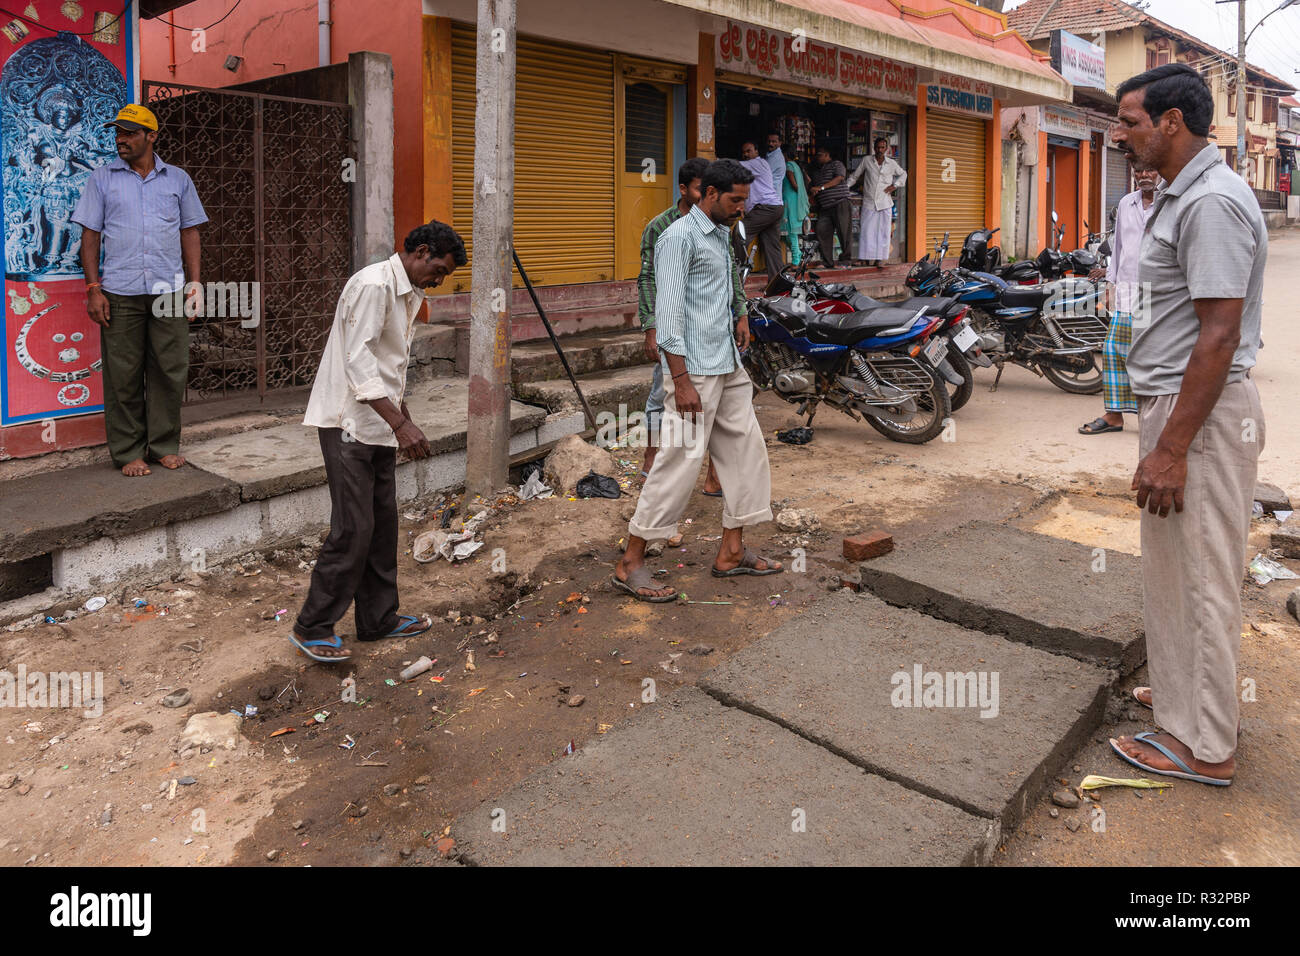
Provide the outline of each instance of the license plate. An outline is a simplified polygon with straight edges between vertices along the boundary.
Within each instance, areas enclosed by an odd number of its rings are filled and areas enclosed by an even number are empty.
[[[947,350],[947,341],[945,337],[936,335],[925,346],[924,351],[931,364],[936,366],[942,361],[946,354]]]
[[[963,352],[967,351],[971,347],[979,342],[979,337],[975,331],[968,325],[964,325],[953,335],[952,340],[957,349]]]

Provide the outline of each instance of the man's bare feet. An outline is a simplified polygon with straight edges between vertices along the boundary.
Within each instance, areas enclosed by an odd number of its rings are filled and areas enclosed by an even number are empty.
[[[713,494],[720,492],[722,488],[711,458],[709,464],[704,487],[704,493]]]
[[[659,448],[654,445],[649,445],[646,449],[643,460],[641,471],[648,475],[652,467]]]
[[[1148,707],[1153,707],[1152,689],[1149,687],[1139,687],[1134,689],[1133,696],[1138,702]]]
[[[1220,763],[1210,763],[1196,759],[1188,747],[1167,732],[1159,732],[1152,737],[1179,757],[1197,774],[1215,779],[1231,780],[1235,773],[1235,756]],[[1182,769],[1160,751],[1146,743],[1127,736],[1114,738],[1115,743],[1123,752],[1155,770],[1182,773]]]
[[[186,463],[184,458],[178,454],[170,454],[164,456],[157,461],[164,467],[173,470],[180,468]]]
[[[128,463],[122,467],[121,471],[124,476],[131,477],[145,476],[151,474],[151,471],[146,463],[141,457]]]
[[[714,560],[713,569],[718,572],[728,571],[740,566],[744,562],[745,552],[741,528],[724,529],[718,552]],[[771,561],[756,555],[752,566],[755,571],[778,570],[784,566],[778,561]]]
[[[644,555],[646,542],[641,538],[634,536],[629,536],[627,548],[615,568],[615,577],[620,581],[626,583],[631,573],[644,566]],[[667,597],[676,593],[676,588],[670,586],[648,587],[637,587],[637,593],[646,597],[657,598]]]
[[[683,535],[679,533],[666,540],[666,548],[675,548],[680,547],[683,541]]]

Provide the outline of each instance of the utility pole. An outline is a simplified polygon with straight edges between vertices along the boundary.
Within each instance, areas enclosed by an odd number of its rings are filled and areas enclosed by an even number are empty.
[[[1239,11],[1238,26],[1237,98],[1236,110],[1237,126],[1237,172],[1249,182],[1247,174],[1248,158],[1246,143],[1246,22],[1245,0],[1238,0]]]
[[[509,386],[511,275],[513,233],[514,121],[516,90],[516,0],[478,0],[473,236],[470,310],[469,377],[466,479],[466,494],[488,496],[506,486],[509,462],[510,398]]]

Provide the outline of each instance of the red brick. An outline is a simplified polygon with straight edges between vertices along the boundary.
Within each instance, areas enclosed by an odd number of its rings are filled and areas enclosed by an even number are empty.
[[[851,561],[862,561],[881,556],[892,551],[894,546],[892,535],[877,531],[858,535],[848,536],[843,539],[843,554],[845,559]]]

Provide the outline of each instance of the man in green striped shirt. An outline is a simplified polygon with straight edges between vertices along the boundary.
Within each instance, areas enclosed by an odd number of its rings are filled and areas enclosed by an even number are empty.
[[[642,476],[648,475],[658,449],[659,427],[664,405],[663,367],[658,353],[654,313],[656,298],[654,263],[654,247],[660,236],[667,227],[686,214],[700,199],[700,181],[709,162],[702,158],[693,158],[682,164],[678,171],[679,201],[650,221],[643,232],[641,243],[641,268],[638,278],[638,318],[645,337],[644,349],[647,357],[656,363],[645,411],[648,427],[648,444],[643,461]],[[733,315],[738,318],[746,313],[746,301],[738,268],[733,270]],[[711,460],[703,492],[711,496],[721,496],[721,487]]]

